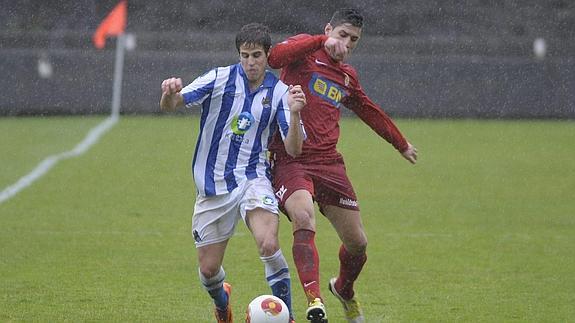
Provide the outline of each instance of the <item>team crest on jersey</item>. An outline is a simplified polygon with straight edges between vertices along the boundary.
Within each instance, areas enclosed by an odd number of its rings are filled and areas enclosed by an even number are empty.
[[[315,94],[319,96],[330,103],[334,106],[338,108],[341,100],[346,95],[343,89],[342,89],[335,83],[325,78],[320,77],[318,74],[314,73],[310,81],[309,86],[311,93]],[[349,80],[346,81],[349,82]]]
[[[348,74],[346,73],[344,73],[344,83],[346,87],[349,86],[350,80],[350,78]]]
[[[263,98],[261,102],[264,109],[265,108],[270,108],[271,106],[271,101],[267,96]]]
[[[232,132],[237,135],[242,135],[246,133],[251,127],[255,120],[253,116],[248,112],[243,112],[237,116],[233,117],[231,128],[232,126]]]

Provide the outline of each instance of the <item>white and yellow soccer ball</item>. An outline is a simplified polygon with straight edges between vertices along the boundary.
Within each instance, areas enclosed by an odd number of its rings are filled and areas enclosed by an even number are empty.
[[[290,316],[289,315],[289,311],[286,304],[278,297],[271,295],[261,295],[252,300],[248,306],[246,312],[246,323],[289,323]]]

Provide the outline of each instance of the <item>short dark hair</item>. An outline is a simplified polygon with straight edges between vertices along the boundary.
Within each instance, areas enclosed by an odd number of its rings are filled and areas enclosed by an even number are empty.
[[[236,47],[239,52],[241,46],[245,44],[250,45],[260,45],[263,47],[266,54],[268,53],[272,43],[269,28],[263,24],[257,23],[250,23],[243,26],[237,34],[235,42],[236,42]]]
[[[336,27],[343,24],[348,23],[355,27],[362,28],[363,26],[363,15],[357,9],[351,8],[343,8],[336,11],[333,15],[329,23],[335,28]]]

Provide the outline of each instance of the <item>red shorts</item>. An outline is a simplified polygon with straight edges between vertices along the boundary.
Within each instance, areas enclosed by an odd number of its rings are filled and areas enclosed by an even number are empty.
[[[281,210],[285,213],[284,203],[289,197],[294,192],[301,189],[308,191],[321,208],[325,205],[331,205],[347,209],[355,210],[359,210],[357,198],[351,183],[346,174],[346,169],[343,159],[340,155],[330,159],[323,158],[316,160],[296,160],[292,159],[274,160],[272,163],[272,169],[273,185]]]

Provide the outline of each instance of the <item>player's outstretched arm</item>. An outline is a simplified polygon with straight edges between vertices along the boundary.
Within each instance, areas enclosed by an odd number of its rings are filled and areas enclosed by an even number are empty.
[[[418,151],[417,150],[412,144],[408,142],[408,146],[407,149],[402,152],[401,153],[404,158],[413,164],[416,164],[418,155],[417,154]]]
[[[163,80],[161,87],[162,91],[162,96],[160,100],[160,106],[161,110],[166,111],[175,111],[177,108],[182,107],[184,102],[182,94],[180,92],[182,89],[182,82],[181,78],[172,78]]]
[[[345,106],[349,108],[357,114],[360,118],[363,121],[379,135],[394,146],[401,154],[404,158],[413,164],[417,163],[417,150],[412,144],[408,142],[389,116],[377,105],[369,98],[361,88],[357,88],[353,95],[346,98]]]
[[[301,124],[300,111],[306,106],[306,97],[300,85],[290,85],[287,93],[288,97],[287,99],[290,111],[290,125],[287,136],[284,141],[284,144],[286,151],[290,156],[295,157],[302,153],[303,140],[305,135]]]

